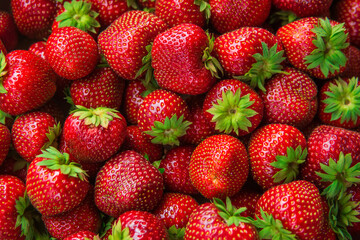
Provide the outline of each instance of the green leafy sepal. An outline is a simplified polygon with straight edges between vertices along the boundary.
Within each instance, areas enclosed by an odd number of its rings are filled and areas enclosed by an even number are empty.
[[[113,225],[112,229],[112,233],[109,237],[108,239],[111,240],[130,240],[134,239],[130,236],[129,228],[125,227],[127,228],[122,229],[121,221],[119,220]]]
[[[13,117],[9,114],[0,110],[0,123],[5,125],[6,121],[6,117],[7,118],[13,119]]]
[[[285,11],[279,10],[281,11],[277,11],[272,14],[271,13],[270,20],[270,24],[274,24],[279,22],[281,26],[285,26],[285,25],[290,23],[293,22],[298,19],[297,15],[294,12],[290,11]]]
[[[134,9],[139,9],[139,5],[138,7],[137,2],[136,0],[126,0],[127,6],[128,7]]]
[[[215,57],[211,56],[212,50],[213,52],[215,38],[214,35],[207,32],[208,40],[208,45],[203,52],[202,60],[206,69],[210,71],[211,75],[217,78],[220,78],[219,73],[220,72],[222,76],[223,74],[223,69],[220,63]]]
[[[168,230],[169,238],[171,240],[180,240],[184,239],[185,231],[186,228],[185,227],[183,228],[176,228],[176,226],[175,225],[171,226]]]
[[[115,118],[120,118],[120,116],[116,114],[116,113],[120,112],[115,109],[105,107],[91,108],[87,108],[83,106],[79,105],[76,105],[76,109],[70,112],[74,116],[79,117],[80,120],[84,120],[85,125],[93,125],[96,127],[101,126],[105,128],[107,128],[110,122]]]
[[[7,90],[4,88],[3,83],[3,79],[4,77],[7,73],[6,67],[7,65],[6,58],[3,52],[1,50],[0,52],[0,93],[4,93],[3,94],[7,93]]]
[[[59,121],[58,123],[51,127],[49,127],[48,132],[47,131],[46,135],[48,139],[48,143],[47,141],[42,148],[44,150],[51,146],[57,147],[56,139],[60,136],[61,130],[61,126]]]
[[[194,4],[199,6],[200,8],[200,12],[203,12],[206,20],[208,22],[210,20],[211,14],[211,7],[209,3],[207,2],[209,1],[201,0],[194,0]]]
[[[146,88],[148,92],[150,92],[160,88],[154,76],[154,70],[151,64],[152,60],[151,51],[152,47],[152,43],[146,46],[147,55],[146,55],[142,58],[142,62],[143,66],[139,69],[135,76],[135,79],[139,78],[141,76],[145,73],[145,76],[143,80],[142,81],[143,84]]]

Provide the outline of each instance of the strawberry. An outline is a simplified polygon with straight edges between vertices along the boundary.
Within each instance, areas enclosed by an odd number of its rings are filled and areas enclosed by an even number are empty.
[[[238,209],[233,206],[229,198],[227,198],[226,204],[219,199],[214,199],[213,203],[205,203],[196,208],[191,215],[185,231],[185,235],[184,239],[201,239],[205,240],[218,239],[232,239],[255,240],[260,239],[254,226],[251,224],[249,219],[241,216],[241,215],[245,208]]]
[[[186,102],[177,94],[163,89],[158,89],[147,95],[141,104],[138,111],[138,125],[141,131],[145,133],[148,138],[154,143],[166,145],[179,145],[179,141],[178,138],[186,134],[186,130],[191,123],[186,120],[189,112]]]
[[[111,68],[121,77],[130,80],[137,78],[137,73],[143,65],[142,60],[147,54],[146,46],[150,44],[158,34],[167,29],[167,25],[161,19],[150,13],[136,10],[137,11],[127,11],[118,18],[105,30],[98,35],[98,42],[100,50],[104,55]]]
[[[55,81],[56,75],[45,60],[26,50],[15,50],[6,55],[6,60],[3,54],[0,53],[0,80],[0,110],[12,115],[19,115],[37,108],[41,106],[54,96],[56,89]]]
[[[18,35],[17,28],[14,21],[13,16],[9,13],[5,11],[0,11],[0,39],[6,47],[7,51],[10,51],[15,49],[18,43]]]
[[[40,42],[36,42],[30,45],[28,49],[29,51],[34,53],[34,54],[39,56],[43,59],[46,60],[45,56],[46,42],[44,41],[38,41]]]
[[[151,51],[151,65],[154,69],[154,76],[160,87],[177,93],[195,95],[207,92],[215,82],[215,77],[218,77],[218,72],[221,71],[221,67],[216,59],[210,55],[212,51],[214,39],[200,27],[194,24],[184,23],[171,28],[156,36]]]
[[[125,81],[116,75],[114,71],[108,67],[103,68],[97,68],[91,73],[87,76],[76,81],[71,84],[70,91],[72,101],[74,105],[80,105],[89,108],[106,107],[110,108],[119,109],[121,105],[122,99],[123,94],[125,86]]]
[[[221,134],[208,137],[197,146],[191,156],[189,167],[189,173],[191,181],[198,191],[205,197],[209,199],[216,197],[219,198],[224,198],[227,196],[232,196],[238,192],[245,182],[249,173],[249,162],[247,150],[241,141],[229,135]]]
[[[0,123],[0,167],[6,158],[10,148],[11,140],[11,135],[9,129],[4,125]]]
[[[103,107],[93,108],[86,108],[78,105],[77,108],[69,115],[64,124],[63,131],[63,137],[69,152],[78,160],[82,162],[102,162],[106,160],[116,153],[120,148],[126,136],[126,122],[124,118],[117,110]]]
[[[330,240],[336,240],[337,238],[335,233],[333,229],[331,228],[330,223],[331,219],[330,218],[330,207],[327,200],[325,196],[322,196],[321,198],[322,206],[324,214],[324,222],[321,230],[320,231],[320,232],[314,240],[321,240],[325,239]]]
[[[29,38],[36,39],[42,39],[49,36],[51,28],[51,25],[55,17],[56,11],[56,1],[52,0],[11,0],[11,8],[12,12],[17,28],[21,34]]]
[[[314,16],[322,16],[325,12],[329,11],[329,9],[333,1],[334,0],[279,0],[273,0],[272,2],[273,6],[280,10],[292,12],[294,14],[299,18],[309,17]]]
[[[263,117],[263,104],[262,100],[255,90],[245,83],[234,79],[226,79],[220,81],[211,88],[207,93],[203,105],[203,109],[205,117],[209,123],[216,131],[228,134],[235,134],[238,136],[246,135],[256,129],[260,123]]]
[[[97,44],[93,38],[87,33],[75,27],[63,27],[57,29],[51,33],[46,43],[46,47],[45,56],[50,65],[58,75],[67,79],[72,80],[78,79],[89,75],[94,69],[99,60],[99,56]]]
[[[347,78],[356,77],[360,78],[360,66],[357,64],[360,60],[360,49],[352,45],[350,45],[349,50],[349,56],[346,67],[345,71],[339,76],[344,77],[349,77]]]
[[[50,146],[57,146],[57,138],[60,134],[61,129],[60,126],[50,114],[43,112],[39,112],[35,111],[19,116],[14,122],[11,133],[13,145],[18,154],[27,161],[30,162],[38,155],[41,154],[41,150],[45,150]]]
[[[314,118],[318,108],[318,102],[317,95],[318,91],[315,82],[306,74],[292,67],[287,67],[282,70],[287,73],[275,74],[265,85],[265,92],[260,92],[260,95],[264,103],[264,121],[267,123],[277,123],[288,124],[299,128],[303,128],[309,124]]]
[[[296,68],[307,73],[311,76],[321,79],[325,79],[334,77],[344,72],[349,51],[349,40],[347,31],[344,27],[344,23],[340,23],[332,20],[313,17],[307,17],[287,24],[279,29],[276,34],[280,39],[283,45],[288,61]]]
[[[259,232],[260,238],[277,239],[288,239],[311,240],[315,238],[319,233],[324,221],[324,217],[321,199],[319,191],[315,185],[307,181],[299,180],[276,186],[266,191],[260,198],[257,203],[256,210],[256,216],[257,220],[254,224],[258,227],[263,229]]]
[[[189,168],[190,158],[195,148],[194,146],[187,145],[181,146],[174,147],[167,152],[164,157],[161,161],[159,167],[160,168],[164,169],[163,176],[164,180],[165,188],[168,192],[173,192],[187,194],[197,194],[198,190],[195,188],[191,182],[188,169]]]
[[[231,201],[233,206],[239,209],[240,208],[246,207],[246,211],[242,212],[242,216],[246,217],[250,217],[254,218],[255,216],[255,210],[258,199],[262,196],[262,191],[255,188],[251,188],[245,183],[244,187],[237,193],[231,197],[230,198]]]
[[[268,189],[276,185],[287,183],[296,179],[299,174],[299,165],[304,162],[305,162],[307,154],[305,136],[296,128],[292,126],[284,124],[270,124],[256,130],[251,136],[248,149],[249,151],[251,170],[254,180],[264,189]]]
[[[94,233],[90,231],[80,231],[78,232],[73,234],[63,239],[64,240],[100,240],[100,237]]]
[[[133,80],[135,81],[129,81],[125,89],[124,96],[123,105],[122,103],[123,111],[125,115],[127,122],[131,124],[137,124],[138,112],[139,108],[145,97],[144,98],[143,94],[146,90],[146,88],[142,82],[138,80]]]
[[[46,150],[45,150],[32,161],[29,167],[26,180],[26,187],[27,193],[32,204],[43,216],[49,216],[59,214],[70,210],[79,205],[85,197],[90,187],[86,177],[86,173],[81,169],[81,165],[74,162],[70,162],[68,154],[61,154],[57,149],[50,147]],[[40,187],[42,191],[38,191]]]
[[[131,210],[150,211],[155,208],[162,198],[163,192],[163,179],[160,172],[147,160],[143,156],[136,152],[131,150],[127,150],[116,155],[109,159],[101,169],[96,177],[95,188],[95,203],[102,212],[116,218],[125,212]]]
[[[15,176],[19,178],[24,182],[26,182],[27,168],[28,170],[29,163],[20,157],[13,151],[10,150],[8,155],[3,162],[0,168],[0,175],[10,175]]]

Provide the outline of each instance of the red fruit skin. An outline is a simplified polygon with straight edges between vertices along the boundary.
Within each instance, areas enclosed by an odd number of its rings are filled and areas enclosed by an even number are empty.
[[[271,6],[271,0],[248,0],[244,1],[224,0],[210,0],[209,3],[211,7],[211,15],[210,20],[215,29],[220,33],[229,32],[238,29],[242,27],[257,27],[262,25],[265,21],[269,15]]]
[[[138,112],[139,108],[145,97],[141,95],[146,89],[142,82],[138,80],[133,80],[135,81],[128,81],[125,90],[123,103],[122,108],[123,106],[123,111],[122,111],[125,115],[127,122],[130,124],[136,125],[138,121],[137,116],[138,118]]]
[[[30,162],[38,155],[41,154],[41,150],[43,150],[44,145],[49,142],[49,138],[45,135],[49,132],[49,128],[54,127],[57,123],[54,118],[49,113],[35,111],[19,116],[15,121],[12,127],[12,131],[11,133],[13,145],[18,154],[27,161]]]
[[[335,77],[345,71],[345,66],[341,66],[339,70],[332,73],[330,71],[327,77],[322,73],[319,66],[310,70],[306,67],[310,64],[305,64],[305,57],[311,54],[311,52],[317,47],[311,42],[316,38],[316,34],[311,31],[314,27],[318,25],[319,18],[315,17],[307,17],[287,24],[279,29],[276,34],[280,39],[283,45],[287,59],[294,67],[308,74],[313,77],[321,79],[327,79]],[[342,50],[347,59],[349,55],[349,47]],[[331,27],[340,23],[335,21],[334,21],[330,19]],[[349,42],[349,38],[347,38],[347,42]]]
[[[348,188],[347,192],[352,195],[350,201],[357,203],[360,201],[360,190],[359,185],[355,184],[357,185],[353,185],[349,188]],[[360,235],[360,223],[358,222],[354,222],[353,221],[352,226],[347,227],[347,229],[353,238],[354,240],[358,240]],[[360,212],[360,206],[358,205],[354,210],[358,212]]]
[[[0,167],[5,160],[9,151],[11,142],[11,136],[10,131],[5,125],[1,124],[0,125]]]
[[[0,226],[1,224],[0,233],[0,238],[3,240],[16,240],[25,239],[25,236],[21,237],[21,231],[20,227],[15,228],[18,213],[16,207],[15,209],[16,202],[20,197],[24,197],[25,189],[25,184],[18,178],[14,176],[6,175],[0,175],[0,199],[1,203]]]
[[[136,11],[127,11],[118,18],[105,30],[98,35],[98,42],[100,50],[104,55],[111,68],[121,77],[130,80],[134,80],[136,74],[143,65],[142,58],[147,55],[146,46],[150,44],[158,34],[166,30],[168,26],[161,19],[150,13],[143,11],[134,10]]]
[[[84,240],[88,239],[93,240],[91,239],[96,239],[97,234],[94,233],[89,231],[80,231],[78,232],[73,234],[63,239],[64,240]]]
[[[0,52],[1,52],[5,55],[6,55],[8,51],[7,50],[5,46],[1,40],[0,41]]]
[[[33,54],[37,55],[43,59],[46,60],[45,54],[46,46],[46,42],[44,41],[38,41],[40,42],[36,42],[30,45],[28,49],[29,51],[35,53]]]
[[[184,239],[187,240],[195,240],[200,239],[204,240],[221,239],[234,239],[251,240],[255,240],[259,239],[259,237],[255,228],[255,227],[250,224],[241,222],[237,227],[234,225],[228,226],[224,219],[218,214],[219,210],[215,206],[213,203],[204,203],[196,208],[192,213],[190,217],[189,221],[186,227]]]
[[[17,28],[14,21],[13,16],[9,13],[5,11],[0,11],[0,39],[3,43],[8,51],[14,50],[16,48],[18,41],[18,35]]]
[[[26,50],[15,50],[6,55],[7,67],[6,66],[7,73],[3,79],[3,85],[7,92],[7,93],[0,94],[0,110],[1,110],[14,116],[22,114],[37,108],[44,104],[54,96],[56,89],[55,81],[56,75],[45,60]]]
[[[120,148],[126,136],[126,122],[124,117],[119,113],[115,113],[119,118],[114,118],[110,122],[107,128],[105,128],[100,125],[96,127],[95,125],[86,125],[83,120],[80,119],[72,114],[65,121],[62,133],[69,151],[78,161],[85,162],[102,162],[106,160],[116,153]]]
[[[186,194],[190,194],[194,195],[199,193],[192,183],[190,179],[189,173],[189,169],[190,157],[196,147],[187,145],[185,146],[178,146],[171,149],[166,153],[159,166],[159,167],[164,169],[163,177],[166,191],[170,192],[174,192]]]
[[[335,2],[333,9],[333,19],[339,22],[344,22],[346,27],[349,31],[350,40],[351,44],[352,44],[357,47],[360,48],[360,10],[360,1],[358,0],[341,0],[336,3]]]
[[[94,39],[87,33],[75,27],[62,27],[53,31],[46,42],[46,48],[45,55],[47,60],[50,65],[58,75],[67,79],[72,80],[78,79],[89,75],[94,69],[99,59],[98,46]]]
[[[314,118],[317,112],[318,106],[318,100],[317,96],[318,92],[315,82],[306,74],[292,67],[287,67],[282,70],[289,74],[275,74],[265,85],[266,92],[259,92],[264,104],[264,122],[269,123],[277,123],[288,124],[300,128],[306,127]]]
[[[107,161],[98,173],[95,184],[95,203],[100,210],[106,214],[116,218],[125,212],[131,210],[150,211],[155,208],[162,198],[163,192],[163,178],[160,172],[153,165],[137,152],[131,150],[127,150],[116,155]]]
[[[245,185],[240,191],[230,198],[232,205],[237,208],[246,207],[245,211],[241,213],[241,216],[246,217],[250,217],[254,218],[255,216],[255,210],[258,199],[261,197],[262,193],[261,191],[257,191],[256,189],[250,188]]]
[[[72,209],[80,204],[86,196],[86,195],[91,185],[85,180],[81,180],[77,178],[62,174],[59,170],[51,170],[46,167],[37,165],[37,163],[46,159],[37,156],[30,164],[27,175],[26,182],[26,187],[27,193],[32,204],[43,216],[50,216],[66,212]]]
[[[168,239],[168,234],[163,222],[154,215],[148,212],[142,211],[136,211],[128,211],[120,215],[116,221],[121,221],[122,229],[129,228],[129,234],[132,239],[143,240],[163,240]]]
[[[71,97],[75,105],[80,105],[89,108],[106,107],[110,108],[119,109],[121,105],[122,99],[123,94],[125,86],[125,81],[116,75],[114,71],[111,68],[107,67],[105,68],[97,68],[89,75],[76,81],[71,84],[70,91]]]
[[[325,196],[321,196],[321,200],[324,214],[324,222],[321,229],[319,234],[313,239],[316,240],[325,240],[323,239],[330,240],[336,240],[337,238],[335,233],[332,229],[329,222],[329,207],[328,202]]]
[[[11,175],[20,178],[24,183],[26,182],[27,168],[29,163],[22,159],[16,159],[18,158],[12,156],[9,154],[11,156],[9,156],[5,159],[0,167],[0,175]]]
[[[275,7],[280,10],[285,11],[290,11],[294,13],[299,18],[309,17],[314,16],[322,16],[325,12],[329,11],[329,9],[333,1],[334,0],[273,0],[272,2]]]
[[[154,215],[164,222],[166,228],[168,229],[172,226],[174,226],[178,229],[185,228],[188,222],[190,215],[199,205],[194,198],[189,195],[178,193],[165,193],[161,201],[157,207],[153,212]]]
[[[215,197],[224,199],[228,196],[232,196],[238,192],[245,182],[249,173],[249,161],[247,151],[242,142],[236,138],[229,135],[221,134],[208,137],[197,146],[191,156],[189,167],[189,173],[191,181],[198,191],[206,198],[211,199]]]
[[[215,78],[208,69],[206,69],[202,59],[205,50],[209,44],[208,38],[204,30],[198,26],[193,24],[183,23],[185,24],[180,24],[156,36],[151,52],[152,58],[152,66],[154,69],[154,76],[160,87],[177,93],[193,95],[201,94],[207,92],[215,82]]]
[[[149,9],[151,8],[155,8],[156,2],[156,0],[138,0],[138,3],[142,9],[148,8]]]
[[[264,109],[263,102],[258,93],[247,84],[241,81],[234,79],[225,79],[220,81],[216,84],[207,92],[203,105],[203,109],[204,115],[207,120],[211,126],[215,129],[216,123],[212,121],[213,115],[206,111],[213,107],[213,104],[217,104],[217,100],[222,98],[222,93],[225,91],[230,90],[234,93],[239,89],[242,91],[240,96],[244,96],[250,93],[249,100],[255,102],[247,109],[252,109],[258,113],[253,116],[248,118],[252,125],[251,127],[248,127],[248,131],[243,130],[239,129],[239,133],[238,136],[243,136],[249,134],[257,128],[261,122],[263,117],[263,113]],[[230,134],[236,134],[233,130]]]
[[[352,45],[350,45],[349,50],[349,57],[347,61],[346,70],[339,76],[347,78],[346,77],[350,78],[352,77],[356,77],[360,78],[360,65],[357,63],[360,62],[360,49]]]
[[[257,53],[263,54],[263,48],[261,43],[263,42],[268,45],[269,49],[277,43],[277,53],[283,49],[280,41],[277,37],[267,30],[262,28],[252,27],[242,27],[242,28],[223,34],[216,38],[214,44],[214,51],[215,55],[220,62],[226,72],[231,76],[241,76],[246,74],[252,67],[252,66],[256,61],[253,55]]]
[[[280,220],[285,228],[293,233],[300,240],[313,240],[319,233],[324,221],[324,217],[321,199],[319,191],[315,185],[309,182],[302,180],[300,180],[276,186],[266,191],[259,199],[256,208],[256,215],[261,219],[260,209],[271,215],[276,219]]]
[[[350,153],[352,158],[352,167],[360,161],[360,133],[342,128],[326,125],[320,125],[314,129],[310,135],[307,143],[308,145],[308,152],[307,161],[302,164],[301,173],[302,179],[312,182],[320,189],[325,189],[330,183],[321,181],[321,178],[315,172],[323,172],[320,167],[320,163],[324,164],[328,166],[330,157],[337,163],[341,151],[345,155]]]
[[[29,38],[34,39],[42,39],[48,37],[50,33],[52,23],[55,17],[56,11],[56,1],[52,0],[11,0],[11,8],[12,12],[17,28],[21,34]]]

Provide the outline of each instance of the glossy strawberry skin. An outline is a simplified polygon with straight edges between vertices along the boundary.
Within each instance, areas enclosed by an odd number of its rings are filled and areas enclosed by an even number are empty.
[[[299,18],[315,16],[320,16],[324,14],[325,12],[329,11],[329,9],[333,1],[334,0],[299,0],[273,0],[272,2],[274,6],[280,10],[293,12]]]
[[[45,56],[50,65],[58,75],[67,79],[72,80],[78,79],[86,76],[93,71],[99,59],[98,46],[94,39],[87,33],[75,27],[62,27],[53,31],[46,42],[46,47]]]
[[[0,109],[5,112],[11,115],[19,115],[34,109],[38,108],[54,96],[56,89],[55,81],[56,75],[45,60],[26,50],[15,50],[6,55],[7,67],[7,73],[4,77],[3,82],[4,87],[7,91],[7,93],[0,94]]]
[[[282,70],[289,74],[278,74],[272,77],[265,85],[266,92],[260,92],[260,95],[264,103],[264,119],[266,123],[277,123],[288,124],[300,128],[307,126],[313,119],[318,109],[318,101],[317,97],[318,91],[315,82],[306,74],[292,67],[287,67]]]
[[[25,184],[18,178],[14,176],[6,175],[0,175],[0,193],[1,209],[0,222],[1,226],[0,233],[0,238],[6,240],[11,240],[9,239],[16,240],[25,239],[24,237],[20,237],[21,233],[20,227],[15,228],[18,213],[15,207],[17,201],[20,197],[24,197],[25,189]]]
[[[40,42],[36,42],[30,45],[28,50],[34,53],[34,54],[39,56],[45,60],[46,60],[45,54],[46,46],[46,42],[44,41],[38,41]]]
[[[209,199],[215,198],[224,198],[227,196],[232,196],[238,192],[245,182],[249,173],[249,162],[247,150],[241,141],[229,135],[221,134],[208,137],[197,146],[191,156],[189,168],[189,172],[190,178],[193,184],[203,196]]]
[[[154,69],[154,75],[160,87],[177,93],[195,95],[203,93],[209,90],[215,81],[215,77],[212,76],[210,71],[206,69],[202,59],[203,53],[206,47],[208,47],[209,41],[205,31],[197,25],[184,23],[185,24],[180,24],[156,36],[151,52],[152,58],[152,66]]]
[[[142,96],[142,94],[146,89],[140,80],[129,81],[128,83],[125,90],[123,103],[122,105],[123,111],[122,111],[125,115],[126,119],[129,124],[137,124],[138,120],[138,112],[139,108],[145,97]]]
[[[345,71],[339,76],[344,77],[352,78],[350,77],[356,77],[360,78],[360,65],[357,63],[360,62],[360,49],[352,45],[350,45],[349,50],[349,56],[346,67]]]
[[[16,26],[12,15],[9,13],[5,11],[0,11],[0,39],[3,43],[8,51],[10,51],[16,48],[18,41],[18,34]]]
[[[155,208],[162,198],[163,192],[163,179],[159,170],[152,166],[150,162],[146,160],[143,156],[136,152],[131,150],[127,150],[116,155],[106,162],[97,175],[95,186],[95,203],[100,210],[105,213],[116,218],[125,212],[131,210],[150,211]]]
[[[11,136],[10,131],[5,125],[1,124],[0,125],[0,167],[5,160],[10,148],[11,140]]]
[[[73,234],[63,239],[64,240],[84,240],[88,239],[93,240],[91,239],[96,239],[97,234],[94,233],[90,231],[80,231],[78,232]]]
[[[318,234],[324,221],[324,217],[321,199],[319,191],[315,185],[307,181],[300,180],[280,185],[270,189],[263,194],[258,201],[256,209],[256,215],[260,217],[260,209],[271,215],[276,219],[280,220],[285,228],[295,234],[298,239],[303,240],[311,240]]]

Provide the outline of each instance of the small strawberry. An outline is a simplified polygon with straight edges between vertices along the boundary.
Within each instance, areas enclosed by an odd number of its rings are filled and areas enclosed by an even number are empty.
[[[300,18],[316,16],[322,16],[325,12],[329,11],[329,9],[333,1],[334,0],[273,0],[272,3],[274,7],[278,9],[283,11],[287,11],[291,12],[296,15],[296,17]]]
[[[78,232],[73,234],[63,239],[64,240],[100,240],[100,237],[96,234],[90,231],[80,231]]]
[[[191,156],[189,168],[189,173],[191,181],[198,191],[205,197],[209,199],[214,197],[223,198],[232,196],[238,192],[245,182],[249,173],[249,162],[247,150],[241,141],[236,138],[229,135],[222,134],[208,137],[197,146]]]
[[[39,56],[43,59],[46,60],[45,56],[46,42],[44,41],[38,41],[40,42],[36,42],[30,45],[28,49],[29,51],[34,53],[35,55]]]
[[[5,160],[8,154],[10,148],[11,140],[11,135],[9,129],[4,125],[0,123],[0,167]]]
[[[9,13],[5,11],[0,11],[0,39],[3,43],[8,51],[14,50],[16,48],[18,41],[18,35],[17,28],[14,21],[13,16]]]
[[[123,112],[125,115],[126,119],[129,124],[137,124],[138,112],[139,108],[145,97],[143,94],[146,90],[146,88],[142,82],[138,80],[133,80],[135,81],[129,81],[126,86],[124,94],[124,98],[122,106],[123,108]]]

